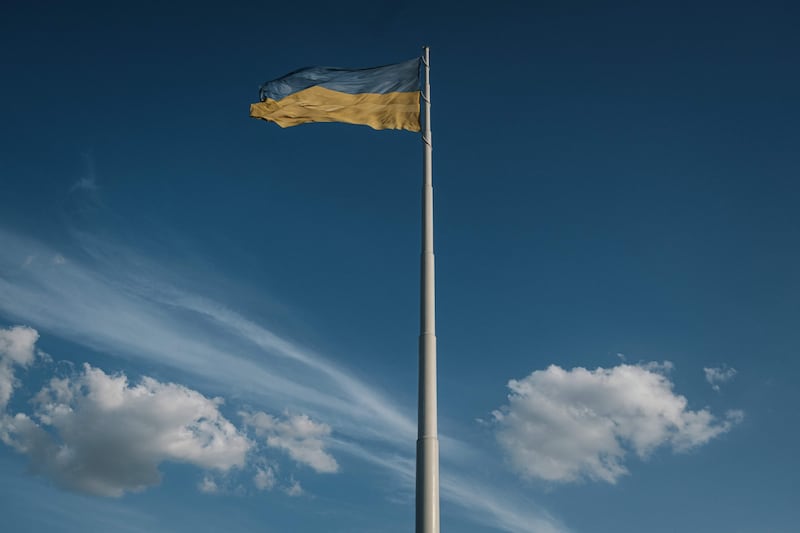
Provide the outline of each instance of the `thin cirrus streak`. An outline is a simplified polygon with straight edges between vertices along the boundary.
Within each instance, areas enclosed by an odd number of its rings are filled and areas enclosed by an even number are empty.
[[[568,528],[531,501],[525,500],[517,493],[512,493],[478,480],[471,476],[463,473],[466,469],[444,465],[440,474],[440,491],[443,501],[458,505],[477,522],[513,533],[568,533]],[[412,489],[415,477],[415,464],[412,458],[367,450],[355,443],[335,439],[330,443],[333,448],[358,456],[393,473],[408,490]]]
[[[414,431],[414,424],[377,393],[325,360],[258,326],[220,305],[153,280],[140,283],[119,264],[106,265],[101,269],[89,269],[71,258],[54,260],[61,255],[43,245],[0,230],[0,246],[5,251],[0,260],[0,309],[12,317],[38,325],[63,337],[99,349],[145,359],[193,373],[200,378],[225,387],[249,391],[252,396],[275,400],[291,406],[325,412],[342,422],[357,418],[352,431],[375,429],[375,434],[400,442]],[[302,382],[295,377],[302,367]],[[187,318],[187,310],[195,315]]]
[[[82,248],[73,257],[0,228],[0,312],[70,340],[114,354],[125,355],[188,372],[219,390],[234,389],[245,399],[278,411],[287,408],[302,409],[331,424],[344,440],[371,442],[370,447],[340,446],[340,450],[398,473],[397,461],[374,461],[382,455],[400,458],[404,472],[412,460],[415,423],[401,408],[389,402],[383,394],[348,373],[343,367],[259,325],[221,304],[161,281],[162,272],[152,263],[128,250],[77,235]],[[442,497],[468,510],[475,520],[515,533],[530,531],[559,532],[567,531],[543,511],[532,511],[528,502],[519,505],[485,495],[492,491],[475,479],[454,478],[455,471],[466,471],[478,452],[459,440],[441,436],[452,452],[449,465],[443,465]],[[136,271],[125,267],[135,263]],[[393,455],[384,453],[388,445]]]

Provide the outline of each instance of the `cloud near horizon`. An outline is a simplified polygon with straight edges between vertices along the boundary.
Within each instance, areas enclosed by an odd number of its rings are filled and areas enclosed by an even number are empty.
[[[508,404],[493,412],[497,440],[507,456],[508,462],[521,477],[563,483],[584,480],[598,480],[613,483],[628,472],[624,462],[629,451],[644,460],[657,448],[665,446],[679,453],[700,446],[731,429],[744,416],[741,411],[729,410],[721,420],[706,409],[690,411],[686,397],[673,393],[673,385],[666,374],[673,366],[667,362],[661,364],[623,364],[610,368],[566,370],[556,365],[537,371],[522,379],[509,381]]]

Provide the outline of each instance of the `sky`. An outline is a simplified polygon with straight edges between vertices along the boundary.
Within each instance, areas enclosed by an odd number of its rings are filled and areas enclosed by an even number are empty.
[[[422,146],[418,134],[341,124],[310,124],[285,129],[247,117],[261,83],[305,66],[369,67],[408,60],[430,45],[435,209],[442,531],[529,533],[796,532],[800,327],[800,137],[799,8],[791,2],[494,2],[303,2],[10,2],[0,16],[0,438],[0,516],[3,532],[404,532],[413,529]]]

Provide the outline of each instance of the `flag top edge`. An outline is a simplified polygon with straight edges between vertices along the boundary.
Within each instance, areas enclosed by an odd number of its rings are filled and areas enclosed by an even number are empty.
[[[370,68],[352,69],[336,67],[307,67],[296,70],[276,79],[260,85],[260,99],[280,100],[292,94],[314,86],[320,86],[327,89],[347,94],[360,94],[364,93],[381,94],[397,92],[411,92],[420,90],[420,57],[399,63]]]

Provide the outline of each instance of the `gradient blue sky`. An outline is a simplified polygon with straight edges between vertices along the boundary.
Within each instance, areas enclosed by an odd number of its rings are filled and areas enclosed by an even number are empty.
[[[284,130],[247,117],[260,83],[308,65],[367,67],[405,60],[431,45],[443,531],[574,533],[788,533],[796,530],[800,327],[800,132],[799,9],[792,3],[558,2],[342,3],[10,2],[0,12],[0,379],[14,386],[0,429],[0,521],[7,532],[399,532],[412,530],[418,311],[419,202],[421,151],[419,135],[335,124],[314,124]],[[135,428],[157,426],[173,394],[183,394],[233,429],[222,442],[228,463],[171,451]],[[132,414],[102,415],[85,362],[107,382],[127,376],[127,392],[147,389],[153,403]],[[161,479],[129,491],[128,475],[107,466],[132,464],[127,447],[106,451],[101,435],[130,435]],[[41,393],[55,376],[74,384],[67,426],[48,425]],[[29,417],[55,445],[38,455],[26,448],[14,415]],[[39,334],[24,364],[6,341],[34,330]],[[87,469],[122,492],[102,495],[79,483]],[[56,456],[58,449],[83,457],[66,469]],[[248,418],[259,411],[274,417],[262,429]],[[269,468],[272,483],[254,481]]]

